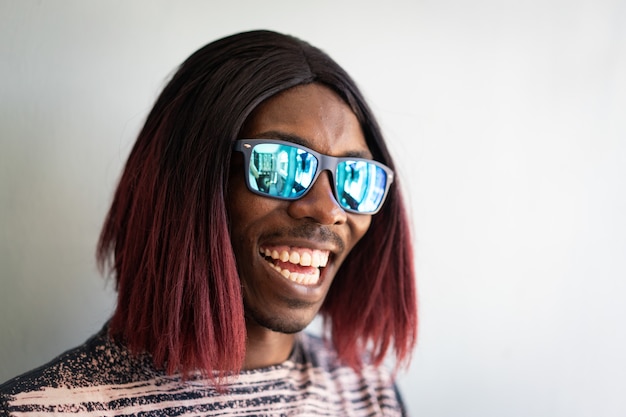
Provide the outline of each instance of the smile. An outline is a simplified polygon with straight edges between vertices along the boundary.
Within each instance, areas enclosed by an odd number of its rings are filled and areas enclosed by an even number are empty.
[[[330,252],[326,250],[321,250],[305,248],[294,248],[286,246],[278,247],[261,247],[259,251],[262,256],[264,256],[269,265],[285,278],[293,282],[304,285],[315,285],[319,282],[320,276],[320,268],[326,267],[329,258]]]

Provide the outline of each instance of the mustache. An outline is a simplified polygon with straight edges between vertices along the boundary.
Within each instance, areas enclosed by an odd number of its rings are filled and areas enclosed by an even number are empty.
[[[332,242],[342,252],[345,248],[345,243],[338,234],[332,231],[329,227],[312,223],[303,223],[293,227],[286,227],[274,231],[265,236],[267,239],[286,238],[300,238],[322,242]]]

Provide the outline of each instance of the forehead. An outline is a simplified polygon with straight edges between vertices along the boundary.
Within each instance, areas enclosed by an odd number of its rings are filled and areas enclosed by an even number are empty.
[[[371,153],[368,148],[359,122],[355,115],[347,104],[334,92],[327,87],[317,84],[309,84],[291,88],[272,97],[258,106],[248,119],[242,133],[242,137],[249,138],[270,138],[288,140],[302,144],[321,153],[335,156],[354,155],[365,157],[371,157]]]

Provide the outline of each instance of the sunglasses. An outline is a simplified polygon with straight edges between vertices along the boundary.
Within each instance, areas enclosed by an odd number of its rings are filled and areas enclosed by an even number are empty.
[[[247,188],[255,194],[285,200],[295,200],[304,196],[311,188],[322,171],[329,170],[333,178],[334,193],[338,203],[345,211],[362,214],[374,214],[379,211],[388,193],[390,185],[393,181],[393,171],[388,167],[378,162],[368,159],[348,157],[335,157],[321,154],[303,146],[281,140],[267,139],[242,139],[235,142],[234,150],[244,153]]]

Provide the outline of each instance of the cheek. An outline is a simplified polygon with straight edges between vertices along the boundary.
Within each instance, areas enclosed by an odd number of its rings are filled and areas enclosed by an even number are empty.
[[[231,237],[232,243],[237,255],[240,252],[242,243],[245,241],[246,231],[254,221],[254,210],[248,210],[247,207],[250,207],[252,193],[249,192],[240,176],[232,176],[229,185],[227,200],[227,207]]]
[[[242,178],[232,177],[229,187],[229,194],[227,200],[227,206],[232,244],[236,252],[236,257],[243,251],[247,252],[256,241],[256,239],[260,234],[262,227],[267,224],[269,214],[273,212],[276,208],[277,202],[271,199],[261,197],[250,192],[244,182]]]
[[[350,248],[351,250],[366,233],[368,231],[371,224],[372,216],[370,215],[366,215],[350,214],[349,219],[352,237],[351,242]]]

